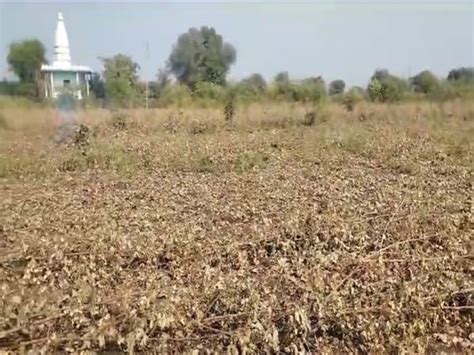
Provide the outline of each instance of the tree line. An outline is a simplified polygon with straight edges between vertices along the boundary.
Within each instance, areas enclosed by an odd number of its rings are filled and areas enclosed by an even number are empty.
[[[228,83],[226,79],[230,69],[237,59],[237,52],[234,46],[223,39],[214,28],[204,26],[199,29],[191,28],[185,33],[181,34],[174,45],[164,68],[159,70],[155,80],[145,83],[139,79],[138,73],[140,66],[130,56],[119,54],[106,58],[100,58],[104,67],[101,73],[95,73],[90,82],[90,88],[95,99],[121,106],[139,105],[143,103],[145,95],[155,104],[184,104],[192,100],[200,99],[209,101],[224,102],[230,96],[246,100],[278,99],[299,102],[318,102],[329,96],[338,99],[349,101],[361,98],[379,102],[395,102],[406,98],[423,96],[441,100],[467,95],[472,95],[474,91],[474,68],[470,67],[452,69],[445,78],[439,78],[427,69],[408,79],[401,78],[392,74],[386,69],[376,70],[370,79],[366,88],[354,87],[347,90],[345,82],[341,79],[335,80],[327,84],[321,76],[308,78],[301,80],[292,80],[288,72],[283,71],[277,74],[271,83],[267,83],[263,76],[256,73],[237,82]],[[7,61],[11,69],[19,78],[19,83],[0,82],[0,94],[29,96],[38,98],[42,96],[40,71],[41,65],[47,63],[45,46],[38,39],[29,39],[10,44]]]

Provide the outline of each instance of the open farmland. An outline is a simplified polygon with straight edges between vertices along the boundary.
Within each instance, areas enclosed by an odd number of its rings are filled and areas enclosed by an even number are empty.
[[[300,104],[259,104],[238,108],[233,123],[226,122],[221,108],[185,108],[123,111],[87,110],[79,113],[86,129],[70,145],[54,145],[54,112],[48,108],[7,107],[1,110],[0,124],[0,349],[14,352],[43,349],[47,352],[70,350],[184,352],[200,351],[259,352],[393,352],[452,351],[468,353],[473,350],[472,183],[474,119],[473,103],[458,101],[437,104],[422,102],[395,105],[359,103],[351,113],[332,103],[313,110]]]

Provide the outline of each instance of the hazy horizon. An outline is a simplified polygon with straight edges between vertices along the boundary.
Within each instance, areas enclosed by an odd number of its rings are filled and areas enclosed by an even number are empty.
[[[73,64],[87,65],[101,72],[101,64],[98,58],[123,53],[131,56],[141,67],[140,76],[145,79],[153,79],[159,68],[163,68],[177,37],[192,27],[211,26],[237,49],[237,61],[231,68],[230,77],[240,79],[258,71],[269,81],[278,71],[288,71],[293,79],[322,75],[328,81],[341,78],[349,85],[365,85],[376,68],[385,68],[395,74],[406,77],[426,69],[445,77],[450,69],[462,66],[473,66],[474,50],[474,6],[468,2],[436,2],[419,1],[415,3],[382,1],[374,2],[328,1],[292,3],[272,2],[164,2],[120,3],[104,2],[2,2],[0,8],[0,77],[9,77],[6,56],[11,42],[27,38],[38,38],[46,46],[48,61],[52,59],[57,12],[61,11],[64,15],[70,43]],[[146,54],[147,40],[150,45],[149,58]]]

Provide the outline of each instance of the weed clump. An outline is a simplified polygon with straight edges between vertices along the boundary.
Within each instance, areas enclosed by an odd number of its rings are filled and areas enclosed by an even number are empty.
[[[235,102],[236,98],[235,94],[232,92],[228,95],[224,108],[224,117],[225,121],[231,123],[233,120],[235,113]]]
[[[84,124],[80,124],[75,130],[75,132],[73,138],[73,145],[79,147],[84,147],[90,144],[90,131],[89,127]]]
[[[176,118],[171,116],[167,120],[163,122],[162,127],[163,130],[168,133],[175,134],[179,131],[179,125],[176,121]]]
[[[211,133],[215,130],[216,126],[213,123],[201,121],[196,119],[196,120],[191,121],[189,129],[189,133],[193,135],[198,135],[202,134]]]
[[[129,123],[129,116],[126,112],[122,111],[119,111],[112,114],[112,125],[115,129],[120,130],[124,130],[128,127]]]
[[[304,117],[304,119],[302,123],[305,126],[312,126],[315,124],[317,115],[316,111],[312,110],[314,111],[307,112]]]

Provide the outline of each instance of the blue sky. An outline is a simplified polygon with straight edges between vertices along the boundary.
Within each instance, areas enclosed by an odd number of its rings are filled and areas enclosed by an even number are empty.
[[[474,13],[472,1],[307,1],[294,2],[270,1],[239,1],[137,2],[86,1],[78,2],[62,1],[28,1],[7,2],[0,0],[0,78],[9,75],[6,59],[9,43],[26,38],[38,38],[45,44],[51,61],[57,12],[63,12],[70,41],[73,64],[89,65],[96,70],[101,71],[100,57],[121,53],[129,54],[141,65],[141,77],[152,79],[165,62],[177,37],[191,27],[212,26],[237,49],[237,62],[231,69],[231,77],[241,78],[255,72],[261,73],[269,80],[279,71],[287,70],[292,78],[299,79],[309,76],[321,75],[327,80],[342,78],[350,85],[365,85],[376,68],[387,68],[392,72],[406,77],[427,68],[444,77],[451,68],[462,66],[474,66]],[[148,60],[145,49],[147,40],[151,46]]]

